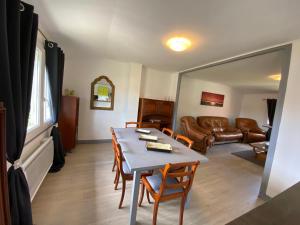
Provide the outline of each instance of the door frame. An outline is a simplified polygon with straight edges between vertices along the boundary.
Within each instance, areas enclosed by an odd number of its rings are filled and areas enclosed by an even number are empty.
[[[271,171],[273,161],[277,142],[278,134],[280,126],[285,96],[287,83],[289,72],[290,62],[292,47],[292,43],[285,44],[260,50],[233,57],[215,62],[192,68],[179,72],[177,85],[176,96],[176,100],[174,106],[173,127],[174,131],[177,127],[177,118],[180,90],[182,78],[185,74],[195,71],[217,66],[249,58],[270,53],[280,51],[281,55],[281,75],[282,77],[280,82],[278,100],[276,106],[272,131],[268,152],[261,183],[260,188],[259,194],[258,196],[263,199],[268,199],[270,198],[266,193]]]

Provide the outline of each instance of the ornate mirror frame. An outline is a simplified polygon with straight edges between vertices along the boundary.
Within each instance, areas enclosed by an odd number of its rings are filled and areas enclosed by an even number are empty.
[[[112,81],[106,76],[100,76],[94,80],[91,84],[91,88],[90,103],[90,109],[95,110],[113,110],[114,108],[114,103],[115,87]],[[94,105],[94,90],[95,84],[103,79],[107,81],[111,86],[111,95],[112,93],[111,102],[111,106],[109,107],[98,107]]]

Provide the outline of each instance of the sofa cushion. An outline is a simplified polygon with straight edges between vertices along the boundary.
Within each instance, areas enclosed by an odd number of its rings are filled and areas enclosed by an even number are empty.
[[[230,141],[242,139],[243,135],[240,131],[226,131],[222,132],[215,132],[214,134],[216,141]]]

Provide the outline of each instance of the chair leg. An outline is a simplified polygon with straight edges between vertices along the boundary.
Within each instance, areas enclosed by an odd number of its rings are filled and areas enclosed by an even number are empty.
[[[124,199],[126,186],[126,181],[122,176],[122,193],[119,205],[119,209],[123,208],[122,207],[122,204]]]
[[[114,184],[116,184],[117,180],[118,172],[118,168],[115,173]]]
[[[184,195],[181,200],[180,213],[179,221],[179,225],[182,225],[183,223],[183,218],[184,210],[185,206],[186,198]]]
[[[148,190],[146,190],[146,194],[148,202],[150,205],[152,203],[150,199],[150,195]]]
[[[145,186],[142,182],[141,184],[141,189],[139,201],[138,205],[141,206],[142,204],[143,198],[144,196]]]
[[[155,201],[154,205],[153,214],[153,220],[152,225],[156,225],[157,220],[157,216],[159,204],[159,201]]]
[[[112,169],[112,173],[115,169],[116,165],[116,158],[114,156],[114,161]]]
[[[115,188],[113,189],[117,190],[119,181],[120,173],[118,169],[117,169],[116,173],[116,177]]]

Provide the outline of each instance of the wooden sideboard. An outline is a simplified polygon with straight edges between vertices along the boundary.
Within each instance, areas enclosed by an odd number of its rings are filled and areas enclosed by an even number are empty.
[[[6,154],[6,129],[5,114],[6,112],[4,107],[2,103],[0,101],[0,224],[3,225],[10,225],[10,216],[9,207],[8,192],[7,175]]]
[[[66,151],[70,151],[74,148],[75,148],[77,140],[78,123],[79,109],[79,98],[74,96],[62,96],[61,107],[61,108],[59,116],[59,122],[58,122],[61,134],[62,141],[64,148]]]
[[[153,127],[157,128],[157,124],[159,124],[160,129],[165,128],[163,127],[172,128],[172,122],[173,114],[174,102],[172,101],[157,100],[155,99],[140,98],[139,100],[138,121],[142,123],[145,122],[148,124],[153,122]]]

